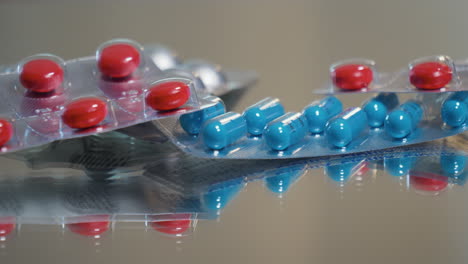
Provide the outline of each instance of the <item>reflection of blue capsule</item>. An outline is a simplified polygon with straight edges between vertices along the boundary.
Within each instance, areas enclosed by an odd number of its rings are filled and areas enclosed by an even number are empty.
[[[398,105],[398,96],[394,93],[382,93],[367,102],[363,105],[363,110],[366,114],[368,119],[368,125],[373,128],[380,127],[384,125],[384,121],[388,111],[394,108]]]
[[[452,155],[448,156],[440,156],[440,165],[446,176],[451,177],[456,177],[460,175],[464,172],[467,163],[468,157],[468,156],[458,155]]]
[[[289,187],[301,176],[304,171],[304,167],[302,166],[299,168],[286,168],[275,171],[275,175],[265,178],[265,184],[268,189],[273,193],[282,194],[288,191]]]
[[[458,92],[449,97],[443,104],[441,110],[441,116],[443,121],[448,125],[454,127],[458,127],[463,125],[468,122],[468,91],[464,91],[462,92]]]
[[[245,120],[242,115],[233,112],[229,112],[222,115],[216,117],[206,122],[203,128],[203,140],[206,146],[212,149],[221,149],[233,143],[239,139],[246,134],[247,130],[246,124]]]
[[[384,166],[387,173],[393,176],[399,177],[404,176],[409,174],[409,172],[412,168],[415,162],[415,158],[409,157],[401,157],[397,158],[385,158],[384,161]]]
[[[420,104],[414,101],[407,101],[396,109],[388,114],[385,120],[385,130],[387,134],[394,138],[404,138],[410,135],[417,127],[423,117],[423,109]]]
[[[181,115],[179,119],[180,124],[183,129],[188,133],[194,135],[199,134],[200,130],[203,125],[205,121],[225,113],[225,106],[221,100],[217,100],[218,102],[214,105],[198,111],[186,114]]]
[[[243,184],[236,184],[229,186],[225,187],[208,192],[203,195],[203,199],[205,207],[210,210],[219,210],[224,208],[229,202],[235,198],[238,193],[242,190],[243,186]]]
[[[335,97],[330,96],[320,100],[314,102],[308,106],[304,110],[304,114],[307,119],[308,123],[309,132],[316,134],[323,132],[327,123],[329,119],[337,115],[341,112],[343,107],[341,101]]]
[[[307,133],[307,121],[305,117],[300,113],[292,113],[290,112],[270,122],[266,127],[264,133],[265,140],[268,146],[275,150],[284,150],[290,146],[299,142]]]
[[[278,98],[266,98],[262,100],[246,109],[243,115],[247,123],[248,131],[251,134],[257,136],[262,134],[267,123],[283,115],[284,113],[284,109]]]
[[[367,125],[367,117],[365,113],[358,107],[352,107],[347,109],[339,115],[334,118],[328,122],[326,130],[326,135],[329,143],[337,147],[345,147],[355,139],[366,129]]]
[[[328,177],[334,181],[339,182],[346,182],[354,172],[356,167],[357,167],[362,163],[360,162],[352,162],[350,163],[332,165],[325,167],[325,172]]]

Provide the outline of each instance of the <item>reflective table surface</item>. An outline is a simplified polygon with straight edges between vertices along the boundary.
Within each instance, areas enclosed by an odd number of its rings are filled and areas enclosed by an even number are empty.
[[[129,130],[103,135],[54,143],[27,151],[0,156],[0,263],[129,263],[133,262],[214,263],[465,263],[467,259],[468,192],[465,182],[467,170],[468,133],[429,144],[344,158],[254,162],[203,161],[183,154],[157,133],[138,139]],[[468,42],[466,33],[468,2],[459,0],[439,1],[426,0],[412,1],[349,1],[329,0],[307,1],[163,1],[7,1],[0,2],[0,31],[2,38],[0,64],[10,65],[29,55],[42,52],[54,53],[66,59],[90,55],[100,43],[115,37],[128,37],[144,44],[161,43],[173,48],[184,58],[203,58],[229,68],[256,70],[259,75],[259,84],[224,98],[229,108],[239,111],[267,96],[279,97],[287,109],[296,112],[316,98],[311,92],[326,81],[330,63],[355,56],[376,59],[380,70],[389,71],[404,67],[411,59],[434,54],[445,54],[457,59],[466,59]],[[359,104],[366,96],[347,98],[346,105]]]

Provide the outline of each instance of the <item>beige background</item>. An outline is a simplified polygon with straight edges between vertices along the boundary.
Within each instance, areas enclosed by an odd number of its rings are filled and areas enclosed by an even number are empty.
[[[412,59],[433,54],[446,54],[459,59],[468,57],[468,1],[460,0],[373,0],[340,1],[336,0],[309,1],[287,0],[221,1],[210,0],[110,1],[4,1],[0,2],[0,64],[12,64],[26,56],[41,52],[53,53],[66,59],[92,54],[101,42],[117,37],[131,38],[142,43],[163,43],[175,49],[184,58],[201,57],[230,68],[253,69],[260,74],[260,83],[248,92],[239,106],[238,110],[268,95],[281,98],[289,110],[299,110],[313,98],[311,91],[326,81],[328,65],[334,61],[351,57],[375,58],[381,70],[392,70],[403,66]],[[181,244],[138,226],[129,225],[105,236],[96,248],[93,241],[64,233],[57,227],[24,226],[17,236],[3,243],[1,263],[296,263],[466,263],[468,242],[467,229],[468,217],[466,203],[468,196],[464,187],[455,188],[436,197],[419,196],[412,192],[401,191],[398,183],[388,175],[379,173],[373,183],[358,191],[351,185],[341,194],[339,188],[326,181],[322,170],[315,170],[308,173],[283,200],[268,194],[260,182],[249,185],[244,191],[226,210],[219,221],[201,221],[193,235],[183,240]]]

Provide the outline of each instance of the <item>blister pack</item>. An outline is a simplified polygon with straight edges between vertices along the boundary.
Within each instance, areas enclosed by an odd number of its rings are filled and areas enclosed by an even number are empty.
[[[379,72],[374,61],[366,59],[351,59],[342,61],[332,64],[329,70],[329,81],[324,88],[314,92],[321,94],[377,92],[444,92],[468,91],[468,65],[466,61],[455,62],[450,57],[442,55],[421,58],[411,61],[408,66],[395,72]]]
[[[39,145],[57,140],[84,136],[113,130],[153,120],[175,116],[198,109],[202,106],[208,106],[212,103],[200,97],[196,93],[205,94],[202,82],[193,76],[191,71],[180,69],[171,69],[163,71],[156,66],[151,58],[138,43],[125,39],[115,39],[103,44],[97,49],[96,56],[86,57],[65,61],[58,57],[50,54],[40,54],[29,57],[21,61],[14,70],[6,71],[0,75],[0,98],[6,101],[0,106],[0,152],[8,152]]]
[[[225,69],[219,65],[200,59],[193,59],[183,60],[176,52],[165,46],[157,44],[149,44],[144,46],[144,52],[160,70],[164,71],[177,69],[189,72],[195,77],[200,84],[199,86],[203,91],[216,96],[220,96],[240,89],[247,88],[255,83],[257,79],[257,74],[253,71],[229,69]]]
[[[345,108],[341,100],[333,96],[325,97],[308,105],[300,112],[286,112],[278,98],[266,98],[247,108],[243,113],[225,112],[225,107],[220,100],[212,97],[213,105],[192,113],[182,115],[178,118],[172,118],[155,121],[156,125],[166,134],[184,151],[200,157],[234,159],[271,159],[300,158],[363,152],[425,142],[454,135],[465,131],[467,127],[467,111],[460,111],[457,103],[450,103],[464,97],[465,93],[444,93],[414,94],[380,93],[363,102],[362,105]],[[351,95],[343,95],[343,102],[347,101],[345,97]]]

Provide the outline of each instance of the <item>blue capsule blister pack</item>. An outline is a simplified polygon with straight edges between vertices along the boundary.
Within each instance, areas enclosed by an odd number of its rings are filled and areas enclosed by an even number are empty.
[[[374,61],[366,59],[352,59],[340,61],[332,65],[329,69],[329,80],[325,87],[314,92],[320,94],[355,93],[399,92],[403,93],[426,92],[443,92],[468,91],[468,65],[466,60],[460,61],[453,61],[450,57],[443,55],[436,55],[417,59],[412,61],[405,67],[394,72],[379,72]]]
[[[223,103],[215,97],[204,99],[213,101],[213,105],[191,114],[183,115],[179,118],[171,118],[154,122],[166,134],[184,151],[200,157],[209,158],[240,159],[276,159],[314,157],[371,151],[425,142],[465,132],[468,125],[468,112],[464,111],[466,104],[467,92],[448,93],[409,94],[381,93],[372,97],[359,106],[345,108],[339,98],[331,96],[325,97],[306,106],[302,112],[286,112],[278,98],[266,98],[246,109],[243,113],[226,112]]]

